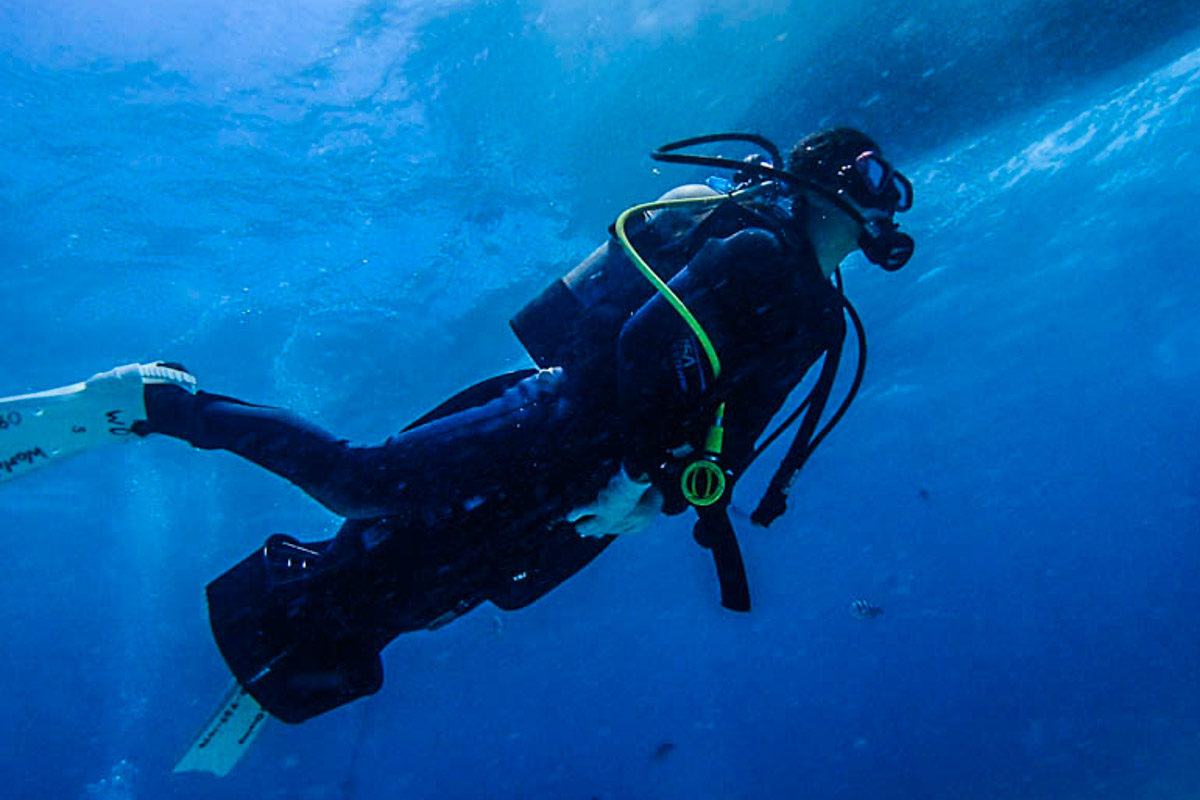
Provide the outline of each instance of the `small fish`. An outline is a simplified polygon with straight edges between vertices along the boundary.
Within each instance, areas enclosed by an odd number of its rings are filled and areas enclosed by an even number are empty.
[[[882,616],[884,612],[883,608],[866,599],[860,599],[853,600],[850,610],[853,616],[860,619],[873,619]]]

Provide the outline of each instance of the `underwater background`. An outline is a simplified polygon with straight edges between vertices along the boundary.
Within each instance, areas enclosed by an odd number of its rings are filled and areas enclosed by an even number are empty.
[[[182,360],[209,390],[292,408],[353,439],[380,440],[469,382],[527,364],[506,319],[597,245],[620,210],[706,173],[652,162],[647,153],[669,139],[725,130],[755,130],[784,146],[821,125],[862,126],[914,180],[917,204],[902,220],[919,245],[912,263],[894,276],[852,259],[845,283],[867,326],[871,354],[861,397],[800,476],[787,515],[766,531],[737,518],[756,608],[747,617],[720,609],[710,558],[693,543],[685,516],[623,541],[537,605],[510,615],[486,606],[443,630],[402,637],[385,652],[381,693],[298,727],[272,724],[229,778],[170,772],[230,680],[207,630],[203,586],[278,531],[307,540],[330,536],[339,521],[289,485],[226,454],[199,452],[167,439],[96,452],[1,486],[0,776],[4,797],[73,799],[672,798],[1200,798],[1200,224],[1200,6],[1192,0],[923,0],[916,2],[525,0],[407,2],[330,0],[0,0],[0,396],[60,386],[130,360]],[[750,508],[774,467],[769,456],[743,481],[736,505]],[[854,619],[849,605],[864,597],[884,607],[880,619]]]

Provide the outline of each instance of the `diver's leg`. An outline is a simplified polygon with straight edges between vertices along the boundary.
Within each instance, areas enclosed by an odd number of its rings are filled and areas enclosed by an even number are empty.
[[[371,507],[369,500],[342,476],[353,471],[349,443],[285,409],[248,403],[229,397],[202,391],[191,394],[169,386],[153,386],[146,389],[147,419],[133,427],[137,435],[157,433],[181,439],[200,449],[220,449],[234,453],[286,479],[339,515],[349,517],[373,516],[377,510]]]
[[[504,501],[526,493],[550,471],[563,471],[572,459],[590,461],[594,455],[576,428],[587,427],[562,370],[543,370],[521,380],[490,401],[405,430],[374,446],[346,445],[348,468],[336,477],[345,493],[355,492],[380,515],[415,514],[429,527],[488,501]]]
[[[342,517],[365,518],[418,508],[429,514],[504,492],[516,466],[533,468],[572,445],[563,441],[557,420],[565,420],[570,412],[560,371],[543,371],[521,381],[492,401],[402,432],[375,446],[355,446],[283,409],[255,405],[201,391],[193,395],[169,386],[150,388],[146,398],[148,420],[134,429],[138,434],[161,433],[182,439],[202,449],[226,449],[286,479]]]
[[[356,466],[355,482],[360,489],[379,500],[384,514],[418,509],[428,523],[485,501],[515,494],[515,488],[556,463],[564,463],[564,455],[583,446],[568,430],[580,416],[561,370],[542,370],[516,383],[493,400],[404,431],[373,447],[350,446]]]

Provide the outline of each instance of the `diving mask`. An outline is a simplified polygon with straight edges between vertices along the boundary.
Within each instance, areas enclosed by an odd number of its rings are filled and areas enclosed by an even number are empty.
[[[913,190],[911,182],[875,151],[866,151],[857,156],[855,161],[838,169],[838,177],[846,192],[859,207],[884,210],[890,213],[904,212],[912,208]]]

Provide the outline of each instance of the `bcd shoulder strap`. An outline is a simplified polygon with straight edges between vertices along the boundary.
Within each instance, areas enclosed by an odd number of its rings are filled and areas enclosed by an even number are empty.
[[[787,452],[775,472],[767,489],[751,516],[751,521],[766,528],[786,511],[787,494],[795,478],[815,449],[819,441],[817,429],[832,390],[840,362],[843,341],[827,349],[819,377],[808,399],[808,405],[801,425]]]

